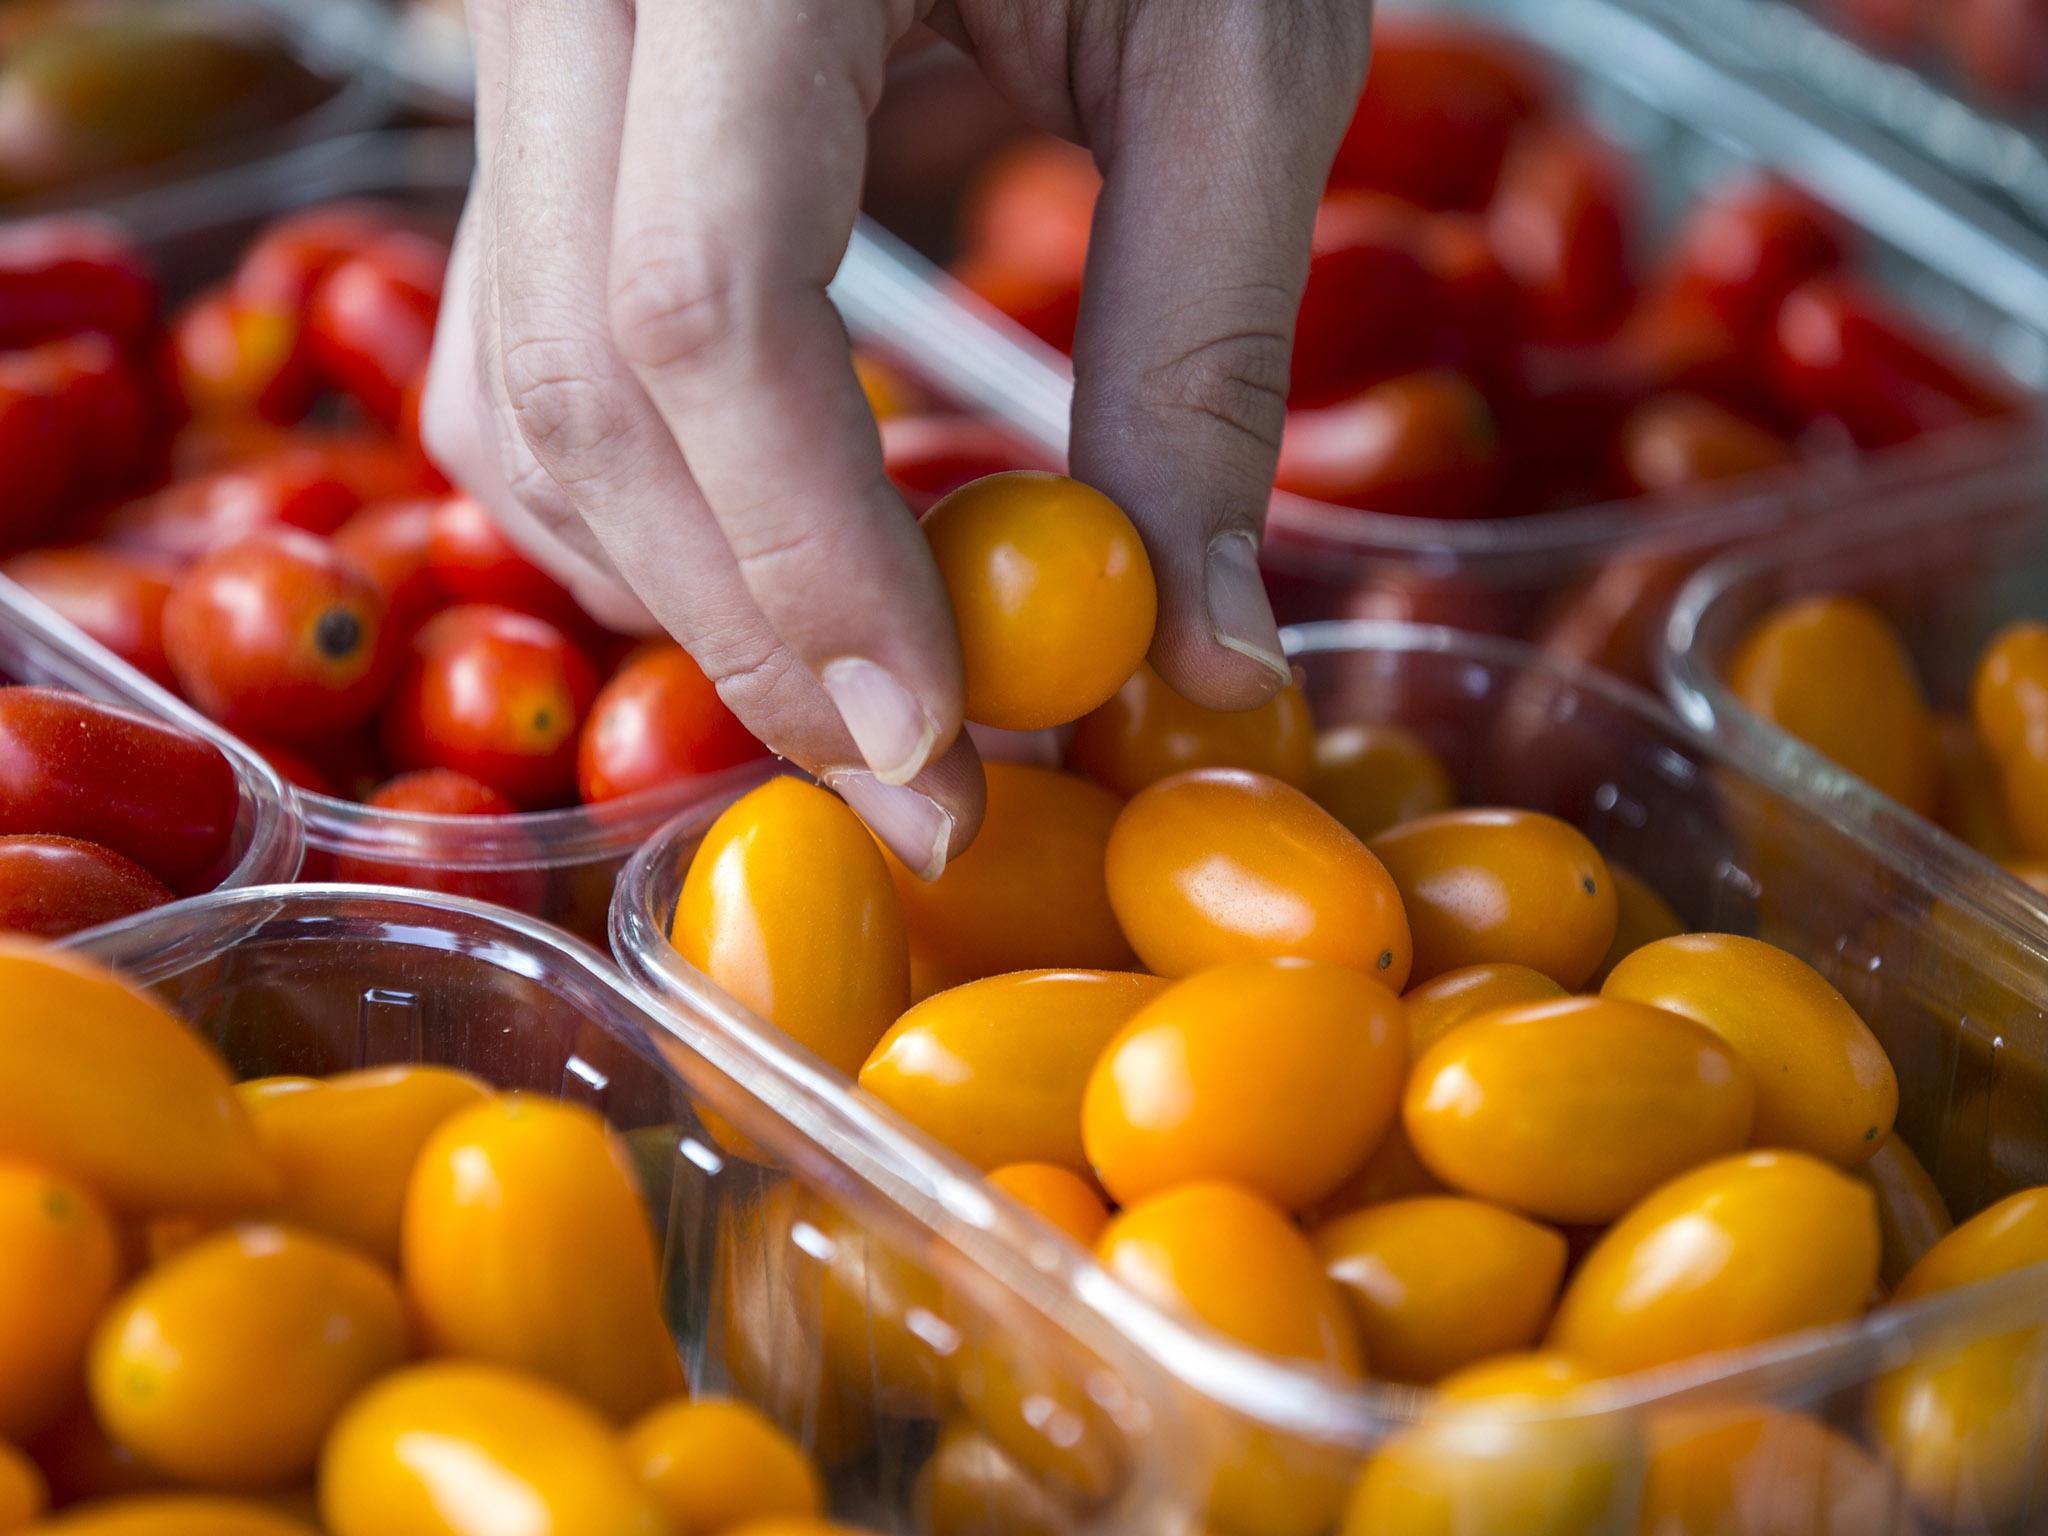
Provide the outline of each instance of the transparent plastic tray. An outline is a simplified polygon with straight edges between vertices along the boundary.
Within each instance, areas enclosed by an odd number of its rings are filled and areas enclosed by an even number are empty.
[[[1816,594],[1860,595],[1887,614],[1903,639],[1933,706],[1968,717],[1970,678],[1985,643],[2002,625],[2023,618],[2048,618],[2048,447],[2028,459],[1951,482],[1934,494],[1910,493],[1867,508],[1852,519],[1817,526],[1728,555],[1706,567],[1683,588],[1668,627],[1663,665],[1666,687],[1679,711],[1699,727],[1717,733],[1815,803],[1867,824],[1913,866],[1938,874],[2014,924],[2048,934],[2048,899],[1963,842],[1908,810],[1741,704],[1724,682],[1726,668],[1749,629],[1781,603]]]
[[[605,1115],[631,1148],[657,1227],[671,1327],[697,1392],[742,1395],[762,1405],[825,1460],[837,1512],[887,1532],[926,1530],[927,1462],[995,1442],[1072,1476],[1024,1480],[1062,1530],[1088,1534],[1162,1529],[1172,1442],[1143,1378],[1148,1367],[1094,1316],[1045,1313],[1013,1280],[1025,1258],[995,1244],[985,1198],[954,1212],[921,1211],[907,1198],[864,1109],[815,1093],[803,1065],[705,1038],[696,1048],[653,1024],[606,958],[546,925],[479,903],[386,888],[304,884],[204,897],[97,929],[70,942],[147,984],[219,1048],[239,1075],[324,1074],[370,1065],[424,1061],[470,1071],[501,1087],[569,1099]],[[855,1360],[869,1344],[860,1287],[911,1272],[919,1278],[912,1323],[943,1345],[950,1368],[937,1392],[960,1419],[936,1452],[930,1426],[854,1370],[828,1371],[826,1359]],[[976,1529],[1005,1530],[1001,1488],[979,1503],[956,1469],[945,1487]],[[723,1150],[743,1138],[751,1161]]]
[[[0,684],[29,684],[66,688],[171,722],[215,743],[230,758],[238,788],[238,811],[230,848],[234,863],[218,887],[224,890],[288,880],[299,872],[304,848],[302,827],[286,788],[269,764],[148,678],[102,648],[83,640],[75,629],[10,580],[0,576]]]
[[[1817,112],[1786,82],[1719,63],[1651,19],[1605,0],[1403,0],[1405,7],[1470,15],[1507,30],[1546,57],[1589,121],[1632,154],[1649,231],[1663,231],[1702,190],[1745,167],[1760,167],[1806,189],[1855,227],[1860,268],[1925,321],[2038,391],[2048,389],[2048,239],[1851,119]],[[1838,509],[1872,483],[1936,478],[2008,451],[2020,433],[2003,424],[1942,434],[1859,460],[1811,464],[1678,497],[1640,498],[1509,519],[1441,520],[1372,514],[1279,494],[1269,510],[1265,559],[1284,617],[1404,617],[1504,633],[1545,635],[1648,678],[1663,608],[1691,564],[1735,542]],[[927,344],[915,361],[962,399],[1064,459],[1070,411],[1071,371],[1068,362],[899,245],[891,247],[901,269],[876,322]]]
[[[1853,818],[1812,811],[1744,767],[1739,755],[1681,724],[1653,697],[1597,671],[1516,641],[1388,622],[1304,625],[1287,636],[1321,726],[1392,719],[1419,731],[1445,755],[1467,803],[1529,806],[1579,825],[1604,853],[1651,882],[1695,929],[1748,933],[1789,948],[1819,968],[1846,994],[1887,1046],[1902,1085],[1898,1126],[1960,1215],[2048,1176],[2048,929],[2011,930],[1976,910],[1967,891],[1924,877]],[[1385,1384],[1351,1387],[1250,1352],[1142,1302],[1068,1244],[1031,1276],[1041,1306],[1062,1316],[1092,1315],[1141,1346],[1172,1385],[1169,1405],[1195,1436],[1185,1493],[1199,1511],[1207,1482],[1254,1456],[1283,1469],[1302,1499],[1341,1493],[1364,1458],[1428,1408],[1429,1393]],[[1939,1344],[2048,1321],[2048,1266],[1989,1286],[1748,1350],[1618,1380],[1572,1402],[1571,1411],[1630,1437],[1676,1407],[1741,1404],[1801,1410],[1855,1435],[1867,1386],[1884,1371]],[[613,945],[629,979],[683,1043],[778,1062],[800,1052],[682,961],[666,936],[690,853],[718,807],[704,805],[678,821],[627,866],[613,910]],[[976,1208],[990,1197],[977,1171],[878,1106],[866,1110],[890,1140],[897,1195],[922,1213]],[[812,1063],[810,1092],[846,1113],[867,1101],[846,1079]],[[1896,1496],[1877,1536],[1914,1530]],[[1637,1530],[1633,1507],[1598,1532]],[[2035,1508],[2014,1529],[2042,1529],[2048,1508]]]

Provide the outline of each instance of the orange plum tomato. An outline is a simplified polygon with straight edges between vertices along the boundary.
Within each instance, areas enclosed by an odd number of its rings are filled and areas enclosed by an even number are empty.
[[[1121,796],[1129,796],[1170,775],[1197,768],[1241,768],[1265,773],[1301,789],[1309,786],[1314,736],[1307,703],[1298,685],[1291,684],[1254,710],[1238,712],[1212,710],[1193,704],[1170,687],[1148,663],[1142,663],[1109,700],[1083,717],[1075,727],[1068,753],[1069,764]]]
[[[661,1506],[668,1536],[717,1536],[749,1520],[821,1515],[826,1494],[820,1474],[793,1440],[753,1407],[736,1401],[716,1399],[675,1400],[652,1409],[627,1429],[622,1446],[636,1475]]]
[[[1323,732],[1315,740],[1313,772],[1307,786],[1313,798],[1361,839],[1370,839],[1395,825],[1452,808],[1456,798],[1454,782],[1440,758],[1412,732],[1392,723],[1342,725]]]
[[[1402,1118],[1419,1158],[1439,1177],[1459,1190],[1551,1222],[1595,1223],[1613,1220],[1668,1178],[1746,1145],[1756,1092],[1736,1053],[1704,1026],[1655,1008],[1598,998],[1566,998],[1557,1001],[1512,1005],[1476,1017],[1443,1037],[1416,1062],[1405,1095]]]
[[[1110,1212],[1093,1185],[1066,1167],[1047,1163],[1016,1162],[989,1171],[988,1182],[1086,1248],[1093,1247],[1110,1220]]]
[[[909,959],[901,905],[880,849],[853,812],[836,795],[793,778],[777,777],[742,796],[717,817],[692,854],[670,930],[678,955],[735,999],[843,1072],[853,1075],[910,1002]]]
[[[1112,1197],[1127,1206],[1189,1182],[1227,1180],[1292,1211],[1322,1200],[1365,1162],[1393,1122],[1408,1061],[1401,1003],[1387,988],[1344,966],[1286,958],[1247,960],[1207,970],[1178,983],[1141,1009],[1107,1045],[1089,1077],[1082,1113],[1083,1138],[1090,1162]]]
[[[1588,980],[1611,944],[1616,923],[1616,895],[1604,860],[1583,834],[1557,818],[1531,811],[1508,809],[1450,810],[1391,827],[1368,844],[1399,888],[1415,945],[1411,981],[1425,982],[1444,972],[1476,964],[1509,962],[1526,965],[1571,990]]]
[[[1178,774],[1144,789],[1126,805],[1110,835],[1105,864],[1111,903],[1138,957],[1156,974],[1178,977],[1235,959],[1292,956],[1349,965],[1396,992],[1406,985],[1413,959],[1409,929],[1393,879],[1363,843],[1300,791],[1273,778],[1249,771],[1212,769]]]
[[[967,719],[1004,729],[1031,730],[1066,724],[1104,703],[1135,671],[1151,643],[1157,603],[1152,570],[1143,544],[1126,514],[1100,492],[1064,476],[1017,470],[978,480],[942,499],[921,524],[953,604],[965,671]]]
[[[1418,1059],[1435,1043],[1467,1021],[1506,1005],[1556,1000],[1568,994],[1549,977],[1526,966],[1513,963],[1484,963],[1446,972],[1402,994],[1412,1059]]]
[[[20,1441],[53,1425],[72,1399],[98,1316],[113,1294],[122,1267],[119,1241],[110,1213],[96,1195],[71,1177],[13,1157],[0,1158],[0,1248],[8,1257],[0,1272],[0,1437]]]
[[[599,691],[583,727],[578,746],[577,771],[579,795],[587,804],[607,801],[644,790],[670,786],[765,756],[767,750],[735,717],[690,654],[675,644],[656,642],[631,654]]]

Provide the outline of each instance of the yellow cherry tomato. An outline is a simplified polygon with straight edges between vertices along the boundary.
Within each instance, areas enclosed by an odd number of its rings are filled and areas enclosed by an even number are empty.
[[[1292,1211],[1324,1198],[1365,1162],[1395,1116],[1408,1059],[1401,1002],[1387,989],[1348,967],[1294,959],[1260,959],[1220,966],[1181,981],[1138,1012],[1104,1050],[1088,1081],[1082,1115],[1083,1138],[1090,1162],[1113,1198],[1126,1206],[1186,1182],[1235,1182]]]
[[[1823,1162],[1801,1153],[1765,1151],[1721,1159],[1673,1179],[1635,1207],[1601,1238],[1568,1282],[1550,1333],[1550,1345],[1609,1375],[1644,1369],[1714,1351],[1744,1348],[1796,1331],[1847,1321],[1862,1312],[1876,1283],[1880,1246],[1874,1198],[1868,1188]]]
[[[1616,895],[1604,861],[1585,836],[1559,819],[1535,812],[1511,809],[1468,809],[1442,812],[1398,825],[1374,837],[1369,845],[1398,887],[1415,945],[1411,982],[1425,982],[1448,971],[1484,963],[1509,962],[1526,965],[1570,990],[1587,981],[1608,949],[1616,926]]]
[[[1461,1024],[1481,1014],[1512,1004],[1553,1000],[1567,996],[1565,989],[1542,973],[1522,964],[1498,962],[1472,965],[1443,973],[1420,985],[1411,987],[1402,999],[1408,1024],[1411,1059],[1419,1059],[1430,1047]]]
[[[587,1406],[543,1381],[502,1367],[466,1362],[437,1362],[393,1373],[358,1397],[336,1425],[320,1458],[320,1509],[332,1536],[500,1536],[514,1528],[541,1536],[668,1536],[656,1496],[641,1484],[608,1424]]]
[[[1237,768],[1263,773],[1304,790],[1310,785],[1315,737],[1308,705],[1299,685],[1288,685],[1255,710],[1218,712],[1192,703],[1170,687],[1149,664],[1141,664],[1111,699],[1077,722],[1068,753],[1069,764],[1125,798],[1168,776],[1199,768]]]
[[[2041,1425],[2048,1420],[2048,1332],[2027,1330],[1988,1336],[1958,1346],[1938,1349],[1880,1378],[1872,1387],[1866,1412],[1874,1439],[1914,1506],[1945,1530],[1980,1530],[2006,1527],[2023,1513],[2041,1509],[2048,1498],[2048,1470],[2041,1462]]]
[[[1595,1382],[1593,1375],[1571,1359],[1542,1353],[1505,1356],[1475,1365],[1443,1381],[1413,1428],[1392,1438],[1364,1467],[1346,1516],[1341,1536],[1586,1536],[1628,1530],[1641,1488],[1643,1452],[1627,1418],[1593,1413],[1575,1407],[1570,1398]]]
[[[1913,1152],[1895,1130],[1869,1159],[1851,1171],[1876,1194],[1883,1248],[1881,1278],[1884,1285],[1896,1287],[1907,1272],[1954,1227],[1945,1200]]]
[[[1898,1285],[1892,1300],[1901,1304],[2036,1264],[2048,1263],[2048,1186],[2035,1186],[2006,1197],[1950,1231],[1927,1251]]]
[[[1109,1210],[1092,1186],[1067,1168],[1046,1163],[1023,1162],[1001,1166],[988,1173],[989,1182],[1085,1247],[1092,1247],[1109,1221]]]
[[[743,1004],[845,1073],[853,1074],[889,1025],[910,1004],[909,961],[900,902],[880,850],[853,812],[830,792],[792,778],[778,776],[750,792],[725,810],[706,832],[689,866],[674,918],[671,936],[680,956]]]
[[[624,1439],[625,1454],[636,1475],[654,1495],[666,1519],[669,1536],[712,1536],[744,1521],[776,1515],[818,1515],[825,1509],[821,1475],[795,1443],[752,1406],[729,1400],[676,1400],[656,1407],[629,1428]]]
[[[31,1164],[0,1159],[0,1435],[16,1440],[41,1432],[64,1412],[77,1380],[98,1315],[112,1295],[120,1275],[121,1257],[113,1222],[102,1203],[80,1183]]]
[[[398,1259],[403,1201],[414,1161],[431,1132],[450,1115],[488,1098],[489,1087],[468,1074],[437,1066],[405,1064],[345,1073],[323,1080],[271,1079],[240,1084],[237,1090],[267,1157],[282,1179],[285,1193],[268,1211],[275,1219],[345,1241],[393,1265]]]
[[[1605,956],[1585,986],[1596,990],[1621,960],[1647,944],[1686,932],[1685,925],[1661,894],[1632,871],[1610,859],[1606,862],[1616,898],[1617,918],[1614,937]]]
[[[920,1512],[918,1528],[932,1536],[1071,1536],[1072,1514],[1018,1466],[993,1441],[967,1421],[955,1419],[942,1427],[931,1455],[919,1473],[914,1503]]]
[[[47,1521],[26,1528],[21,1536],[316,1536],[312,1526],[259,1502],[185,1494],[166,1494],[117,1499],[66,1509]]]
[[[1724,1042],[1691,1020],[1641,1005],[1583,997],[1505,1007],[1475,1018],[1438,1041],[1415,1065],[1404,1098],[1403,1121],[1418,1156],[1437,1176],[1456,1189],[1540,1218],[1577,1224],[1610,1221],[1666,1179],[1746,1144],[1756,1095],[1748,1073]]]
[[[1419,737],[1397,724],[1350,724],[1323,732],[1315,741],[1314,770],[1309,788],[1313,798],[1361,839],[1369,840],[1399,824],[1447,810],[1455,804],[1455,786],[1447,768]]]
[[[1602,988],[1602,996],[1656,1006],[1696,1020],[1724,1039],[1747,1063],[1758,1087],[1754,1138],[1758,1144],[1806,1151],[1845,1167],[1855,1166],[1872,1155],[1890,1132],[1898,1103],[1897,1077],[1881,1045],[1846,999],[1814,969],[1776,946],[1729,934],[1690,934],[1650,943],[1618,964]]]
[[[394,1281],[372,1260],[325,1239],[273,1226],[251,1225],[213,1236],[190,1247],[131,1287],[104,1317],[93,1343],[89,1382],[94,1408],[112,1436],[184,1482],[212,1487],[257,1488],[280,1485],[311,1472],[328,1426],[357,1392],[404,1360],[409,1346],[406,1312]]]
[[[1933,812],[1937,773],[1934,723],[1909,655],[1885,616],[1861,598],[1819,595],[1789,603],[1770,615],[1747,635],[1729,665],[1728,684],[1742,703],[1917,814]]]
[[[48,1490],[44,1477],[33,1461],[18,1449],[0,1441],[0,1532],[13,1532],[35,1520],[48,1505]]]
[[[682,1370],[664,1321],[658,1291],[658,1265],[649,1219],[626,1152],[597,1115],[577,1105],[513,1093],[444,1120],[418,1156],[405,1203],[402,1248],[404,1289],[428,1349],[524,1368],[577,1392],[614,1419],[623,1419],[682,1389]]]
[[[1050,768],[995,762],[984,765],[988,804],[975,842],[933,881],[924,881],[884,849],[899,898],[914,964],[926,986],[936,990],[1003,973],[1057,967],[1122,970],[1136,963],[1109,903],[1102,866],[1108,837],[1122,805],[1117,797],[1086,779]]]
[[[1151,565],[1136,529],[1117,505],[1089,486],[1060,475],[1018,470],[986,477],[948,494],[925,515],[921,525],[953,605],[964,671],[966,719],[1003,729],[1034,730],[1070,723],[1107,701],[1135,671],[1151,645],[1157,602]]]
[[[1131,799],[1119,817],[1107,848],[1106,869],[1112,906],[1141,960],[1156,974],[1179,977],[1233,960],[1288,956],[1348,965],[1398,993],[1407,983],[1413,958],[1408,926],[1394,882],[1368,848],[1304,794],[1269,776],[1237,770],[1200,770],[1161,780]]]
[[[1656,1413],[1650,1424],[1651,1453],[1638,1530],[1642,1536],[1865,1536],[1899,1530],[1892,1483],[1883,1466],[1852,1440],[1807,1414],[1764,1407],[1675,1408]]]
[[[1130,972],[1030,971],[981,980],[934,995],[910,1009],[885,1034],[860,1072],[860,1086],[984,1170],[1009,1162],[1049,1162],[1086,1174],[1089,1168],[1081,1133],[1083,1095],[1095,1061],[1128,1020],[1172,985],[1161,978]]]
[[[1531,1348],[1542,1338],[1565,1268],[1566,1242],[1559,1233],[1486,1202],[1454,1197],[1426,1197],[1389,1202],[1353,1213],[1317,1229],[1312,1238],[1329,1274],[1352,1303],[1374,1374],[1394,1380],[1427,1384],[1490,1356]]]
[[[0,1156],[22,1158],[82,1179],[120,1212],[230,1213],[257,1207],[277,1194],[277,1182],[233,1093],[229,1074],[215,1053],[161,1004],[94,962],[11,938],[0,944],[0,1062]]]
[[[1972,679],[1971,707],[1976,733],[1994,762],[2017,757],[2048,757],[2048,623],[2023,622],[2010,625],[1995,635],[1980,654]]]

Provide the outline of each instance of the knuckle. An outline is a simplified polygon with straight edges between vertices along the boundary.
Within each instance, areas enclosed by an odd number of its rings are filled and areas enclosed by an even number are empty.
[[[623,238],[615,255],[609,311],[613,337],[621,355],[639,369],[663,369],[714,353],[735,328],[738,264],[719,244],[667,228],[647,228]]]
[[[1246,439],[1262,451],[1277,451],[1284,421],[1289,372],[1289,336],[1283,327],[1233,328],[1176,351],[1144,371],[1140,396],[1152,410],[1169,417],[1188,417]]]
[[[506,402],[517,431],[536,456],[560,472],[574,477],[586,456],[606,452],[630,430],[628,414],[601,348],[575,339],[538,335],[509,340],[502,358]]]

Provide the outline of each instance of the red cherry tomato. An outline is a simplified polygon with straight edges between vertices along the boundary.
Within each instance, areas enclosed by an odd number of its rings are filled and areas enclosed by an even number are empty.
[[[1761,338],[1787,295],[1806,280],[1840,267],[1845,255],[1845,236],[1837,218],[1814,199],[1782,182],[1769,178],[1739,181],[1713,191],[1691,209],[1673,243],[1670,262],[1671,286],[1704,301],[1749,343]]]
[[[343,260],[363,250],[395,225],[388,210],[367,203],[335,202],[276,219],[244,252],[233,279],[234,292],[245,301],[302,312],[322,278]]]
[[[383,595],[370,577],[323,540],[295,530],[273,529],[238,540],[193,565],[174,588],[164,614],[167,659],[187,698],[201,710],[232,728],[293,743],[348,730],[374,712],[389,680],[394,654]]]
[[[53,835],[0,835],[0,931],[53,939],[172,901],[172,891],[135,862],[99,844]]]
[[[360,508],[332,536],[333,547],[368,573],[385,595],[389,621],[397,632],[405,635],[422,623],[442,599],[443,591],[432,567],[436,525],[445,504],[433,499],[416,498],[381,502]]]
[[[961,248],[991,258],[1008,270],[1062,283],[1079,291],[1102,177],[1087,151],[1049,135],[1024,139],[995,155],[963,201],[960,219]]]
[[[880,424],[885,470],[912,510],[921,515],[944,497],[970,483],[996,473],[1041,465],[1042,457],[1000,429],[969,416],[933,414],[894,417]]]
[[[462,896],[528,911],[537,910],[545,894],[545,871],[536,864],[522,867],[504,845],[527,846],[523,833],[505,833],[497,840],[492,863],[503,867],[474,867],[477,843],[467,829],[429,823],[384,823],[383,834],[397,844],[394,859],[380,860],[351,855],[336,857],[334,878],[348,882],[395,885]],[[430,769],[398,775],[377,789],[365,801],[371,807],[415,816],[462,817],[514,815],[518,808],[495,790],[466,774],[447,769]]]
[[[72,494],[82,461],[77,431],[61,405],[54,381],[25,354],[0,354],[0,465],[5,465],[5,494],[0,496],[0,549],[20,548],[45,535],[56,525]]]
[[[1653,398],[1633,412],[1623,425],[1616,448],[1621,489],[1628,494],[1670,492],[1760,472],[1793,462],[1797,455],[1792,444],[1776,434],[1698,395],[1671,394]]]
[[[46,367],[51,368],[61,409],[67,412],[79,446],[75,489],[85,496],[125,490],[160,479],[167,456],[171,412],[159,381],[103,334],[82,333],[35,349]]]
[[[196,296],[172,321],[170,344],[180,391],[188,408],[196,415],[252,415],[271,422],[291,423],[303,416],[314,401],[316,382],[302,345],[300,316],[294,308],[250,302],[224,287]]]
[[[1505,383],[1517,335],[1517,293],[1490,242],[1483,218],[1461,212],[1430,215],[1420,224],[1420,254],[1436,283],[1442,320],[1431,360],[1463,372],[1490,390]]]
[[[148,334],[155,321],[157,293],[143,260],[123,236],[102,221],[78,216],[61,216],[0,225],[0,348],[23,347],[85,331],[102,333],[123,346],[135,346]]]
[[[1553,342],[1585,341],[1605,333],[1619,320],[1629,300],[1628,219],[1633,200],[1626,172],[1614,150],[1589,130],[1571,126],[1540,126],[1521,133],[1511,147],[1487,213],[1489,234],[1501,264],[1521,292],[1525,321],[1532,337]]]
[[[177,890],[216,865],[229,846],[239,806],[238,787],[228,758],[212,743],[181,729],[119,707],[60,690],[35,687],[0,687],[0,834],[49,834],[98,842],[133,860]]]
[[[446,767],[474,776],[523,808],[540,808],[567,800],[574,787],[578,730],[597,690],[590,661],[555,626],[538,617],[499,607],[467,605],[444,610],[417,633],[383,716],[384,741],[393,763],[403,769]]]
[[[1428,206],[1469,209],[1482,205],[1494,186],[1513,129],[1544,110],[1548,87],[1540,64],[1496,29],[1445,18],[1395,13],[1375,18],[1372,65],[1361,101],[1336,157],[1332,183],[1383,190]]]
[[[1488,515],[1499,477],[1500,441],[1487,401],[1469,381],[1449,371],[1436,370],[1390,379],[1337,406],[1289,412],[1276,479],[1280,489],[1320,500],[1395,515],[1456,518]]]
[[[446,494],[450,488],[444,476],[414,450],[390,435],[376,429],[345,429],[313,433],[302,428],[292,434],[290,440],[297,448],[319,454],[330,475],[352,492],[360,503]]]
[[[1947,342],[1851,279],[1823,275],[1794,290],[1780,308],[1770,342],[1774,381],[1787,407],[1804,417],[1837,420],[1863,448],[1895,445],[1925,433],[2023,410],[2026,400],[2017,387],[1953,353]]]
[[[1441,296],[1417,248],[1416,226],[1393,217],[1380,198],[1341,197],[1326,200],[1317,217],[1309,272],[1298,316],[1288,398],[1296,408],[1328,403],[1373,380],[1415,366],[1425,359],[1442,313]]]
[[[122,659],[168,687],[174,684],[163,650],[163,610],[173,582],[165,568],[151,561],[110,550],[85,548],[30,550],[14,557],[0,567],[3,573]]]
[[[1924,15],[1964,78],[1978,91],[2008,108],[2036,103],[2048,88],[2048,9],[2037,0],[1948,0],[1927,8]]]
[[[998,256],[976,252],[959,259],[952,268],[952,275],[963,287],[1035,337],[1061,352],[1072,352],[1082,303],[1078,278],[1050,276],[1010,267]]]
[[[270,528],[292,528],[326,535],[361,504],[362,497],[337,472],[327,455],[311,445],[292,442],[247,462],[194,475],[115,510],[100,527],[102,539],[117,548],[185,563],[228,543]]]
[[[578,751],[578,788],[584,802],[596,803],[686,780],[764,756],[767,750],[735,717],[688,652],[678,645],[658,641],[629,656],[597,696],[582,730]]]
[[[495,605],[530,613],[557,623],[581,623],[582,614],[568,591],[531,561],[507,538],[491,514],[475,499],[459,495],[442,501],[433,515],[427,566],[437,588],[452,602]]]
[[[335,265],[317,283],[308,306],[306,320],[309,352],[319,373],[385,424],[397,423],[405,392],[427,363],[448,251],[440,243],[412,232],[391,231]]]

